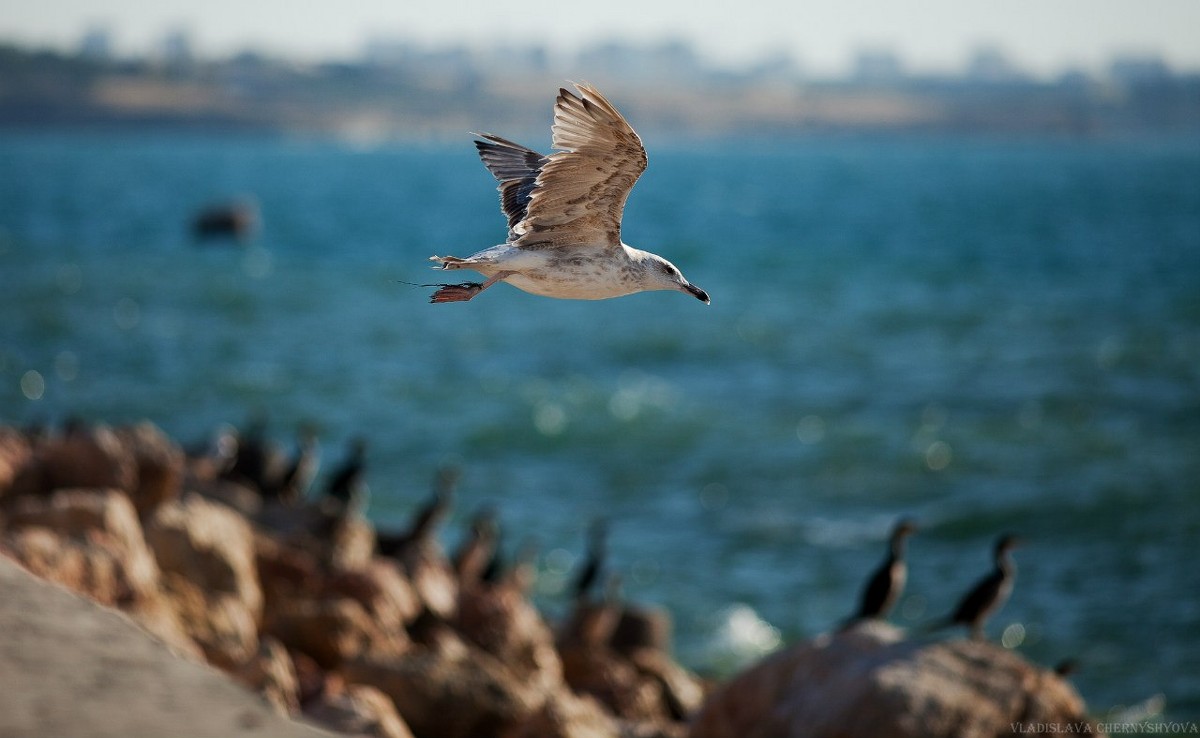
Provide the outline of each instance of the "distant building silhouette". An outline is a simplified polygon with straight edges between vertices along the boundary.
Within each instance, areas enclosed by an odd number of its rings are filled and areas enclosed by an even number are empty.
[[[107,26],[92,26],[85,31],[80,40],[78,50],[79,56],[92,61],[109,61],[112,57],[112,32]]]
[[[893,50],[878,48],[859,50],[854,57],[852,75],[855,82],[870,84],[893,84],[903,79],[905,75],[904,66],[899,56]]]
[[[1005,83],[1019,81],[1025,79],[1025,74],[1015,65],[1004,51],[997,46],[989,44],[977,47],[973,50],[967,64],[965,75],[968,81],[979,83]]]

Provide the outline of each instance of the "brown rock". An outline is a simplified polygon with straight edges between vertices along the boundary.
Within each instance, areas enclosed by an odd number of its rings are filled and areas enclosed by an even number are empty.
[[[481,583],[461,590],[454,625],[466,640],[495,657],[519,678],[537,689],[548,692],[557,690],[563,683],[562,665],[554,641],[553,633],[540,614],[517,590],[506,586]]]
[[[677,663],[664,651],[654,648],[643,648],[626,655],[627,660],[644,676],[659,683],[666,708],[671,718],[678,721],[687,720],[700,709],[705,697],[705,688],[700,679]]]
[[[140,516],[145,517],[159,505],[178,496],[184,468],[184,455],[181,449],[158,428],[148,421],[136,425],[115,429],[116,436],[126,452],[132,459],[136,469],[136,483],[128,490]]]
[[[117,559],[108,551],[95,549],[69,539],[47,528],[29,526],[11,533],[4,539],[3,548],[8,556],[25,567],[31,573],[60,585],[100,603],[110,605],[131,599],[131,589],[120,581]]]
[[[458,598],[458,584],[457,577],[440,547],[435,542],[429,542],[424,545],[405,547],[400,563],[424,608],[441,618],[448,619],[453,618]]]
[[[44,534],[17,535],[11,543],[16,558],[34,572],[108,605],[124,605],[153,596],[157,588],[159,570],[144,540],[135,510],[127,495],[118,490],[63,489],[48,497],[25,497],[16,502],[8,515],[8,527],[12,532],[34,527],[47,530],[59,538],[57,544]]]
[[[146,538],[162,570],[180,575],[202,589],[207,595],[228,594],[241,601],[255,623],[262,615],[263,599],[255,564],[253,531],[246,520],[232,510],[189,493],[182,498],[160,506],[146,523]]]
[[[233,670],[232,674],[239,681],[265,698],[280,715],[294,715],[300,711],[300,686],[296,670],[292,660],[285,647],[277,640],[268,636],[261,639],[257,653],[250,659]]]
[[[248,519],[253,519],[259,515],[263,507],[262,497],[256,490],[242,483],[222,478],[201,479],[193,476],[186,481],[186,487],[189,492],[193,492],[210,501],[224,505]]]
[[[293,599],[314,596],[322,585],[324,577],[315,556],[303,549],[288,545],[269,534],[256,530],[254,534],[254,549],[256,570],[264,600],[264,622],[270,620],[272,612]]]
[[[339,733],[378,738],[412,738],[413,734],[400,717],[392,700],[379,689],[367,685],[351,684],[335,694],[323,695],[305,709],[305,716],[314,723]]]
[[[643,675],[631,662],[605,647],[570,646],[560,649],[565,679],[570,688],[580,694],[591,695],[618,717],[633,721],[668,722],[671,718],[661,683],[657,680]]]
[[[373,558],[376,546],[376,537],[373,525],[360,515],[351,515],[340,520],[333,526],[329,562],[336,569],[358,569],[365,568]]]
[[[270,619],[264,623],[264,631],[276,637],[291,649],[307,654],[324,669],[333,669],[348,661],[369,653],[374,654],[381,658],[398,656],[408,648],[408,639],[403,630],[385,632],[379,627],[359,602],[346,596],[329,598],[291,600],[273,609]]]
[[[298,651],[288,650],[297,676],[299,701],[302,709],[306,706],[321,698],[327,691],[327,682],[329,675],[308,655]]]
[[[541,707],[545,698],[519,681],[490,655],[476,650],[462,654],[418,648],[397,659],[364,658],[347,663],[343,670],[349,681],[377,686],[394,701],[400,714],[416,734],[425,738],[474,738],[478,736],[500,735],[528,721]]]
[[[164,594],[160,593],[153,597],[137,602],[124,611],[144,629],[160,641],[167,645],[177,656],[202,663],[205,659],[204,651],[190,636],[180,615]]]
[[[623,733],[617,721],[593,698],[574,694],[568,690],[558,690],[551,694],[542,707],[526,721],[503,735],[502,738],[619,738]]]
[[[652,608],[625,606],[621,611],[610,640],[610,646],[619,653],[627,654],[646,649],[652,649],[666,652],[670,648],[672,625],[670,614],[661,608]]]
[[[102,425],[87,429],[73,431],[63,436],[48,439],[40,444],[35,451],[35,462],[41,467],[43,492],[66,488],[114,488],[129,492],[136,488],[138,468],[134,459],[111,428]]]
[[[1059,678],[1026,662],[1017,654],[983,641],[957,640],[926,644],[903,640],[900,631],[883,623],[865,623],[849,631],[821,637],[779,652],[731,680],[710,697],[692,724],[691,738],[738,735],[746,738],[799,736],[851,738],[862,735],[877,738],[941,737],[986,738],[1011,732],[1013,723],[1087,722],[1084,705],[1072,688]]]
[[[418,617],[421,605],[415,591],[394,562],[383,559],[371,559],[360,569],[334,571],[321,583],[324,595],[344,596],[358,601],[383,631],[399,631]]]
[[[203,590],[193,581],[179,574],[168,572],[162,577],[162,595],[179,618],[185,633],[200,646],[207,661],[226,670],[235,669],[253,657],[258,647],[258,637],[255,617],[243,600],[229,592]]]
[[[0,427],[0,499],[11,491],[18,478],[32,462],[33,454],[29,443],[24,435],[14,429],[6,427]]]

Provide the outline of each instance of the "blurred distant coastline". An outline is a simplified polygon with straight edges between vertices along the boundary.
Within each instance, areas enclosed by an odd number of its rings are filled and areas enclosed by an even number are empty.
[[[789,57],[768,57],[755,66],[733,71],[712,66],[684,41],[642,46],[613,42],[582,50],[570,60],[557,59],[538,48],[481,50],[462,47],[428,48],[398,42],[369,44],[359,61],[301,63],[248,52],[225,59],[197,59],[182,40],[155,57],[115,58],[94,38],[73,54],[0,44],[0,129],[156,129],[222,132],[272,132],[335,137],[358,143],[456,138],[481,127],[515,137],[524,132],[543,137],[554,91],[569,79],[595,83],[615,98],[644,133],[657,131],[685,137],[770,136],[836,132],[1043,134],[1085,136],[1154,133],[1186,134],[1200,131],[1200,73],[1176,73],[1154,57],[1115,58],[1103,73],[1067,72],[1052,80],[1031,77],[997,50],[982,49],[958,74],[910,75],[899,58],[887,52],[861,52],[849,74],[837,79],[808,79]]]

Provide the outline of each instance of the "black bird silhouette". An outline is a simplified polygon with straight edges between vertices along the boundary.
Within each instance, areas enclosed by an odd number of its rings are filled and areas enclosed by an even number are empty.
[[[457,467],[448,466],[439,469],[435,477],[433,489],[428,500],[415,512],[408,529],[402,532],[391,532],[381,529],[377,531],[377,549],[380,554],[400,558],[411,546],[418,546],[432,540],[436,530],[452,509],[458,481],[461,475]]]
[[[365,481],[367,441],[363,438],[355,436],[349,443],[346,456],[339,467],[334,471],[328,482],[324,493],[326,498],[336,504],[339,512],[343,513],[360,508],[365,504],[367,492]]]
[[[994,548],[994,559],[995,565],[993,571],[978,582],[960,601],[953,614],[941,626],[969,626],[972,638],[979,639],[984,638],[984,626],[988,617],[1004,605],[1011,593],[1016,573],[1016,567],[1010,556],[1011,550],[1021,544],[1021,539],[1012,534],[1005,534],[998,539]]]
[[[434,489],[428,501],[417,513],[408,533],[410,539],[423,539],[431,536],[434,530],[446,517],[453,505],[455,491],[462,473],[457,467],[447,466],[439,469],[434,480]]]
[[[885,619],[903,592],[907,578],[907,567],[904,557],[907,538],[917,530],[917,526],[912,520],[905,518],[896,523],[891,532],[888,556],[873,573],[861,594],[859,609],[850,622],[868,619]]]
[[[235,481],[249,485],[261,494],[269,484],[268,479],[273,458],[273,450],[267,436],[267,422],[265,417],[260,415],[252,418],[244,432],[238,433],[236,449],[232,465],[225,476]]]
[[[302,500],[307,493],[319,465],[319,445],[314,431],[307,427],[302,427],[297,438],[295,452],[290,462],[264,493],[274,497],[287,504],[295,504]]]
[[[481,582],[495,555],[499,537],[499,526],[496,509],[491,506],[484,506],[475,513],[472,519],[468,533],[453,557],[453,566],[458,576],[460,584],[467,587]]]
[[[607,523],[603,518],[598,518],[591,523],[588,532],[586,555],[584,563],[572,587],[574,600],[588,598],[591,591],[599,579],[605,566],[606,553]]]

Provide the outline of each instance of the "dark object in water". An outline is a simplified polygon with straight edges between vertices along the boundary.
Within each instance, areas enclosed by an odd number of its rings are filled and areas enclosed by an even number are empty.
[[[253,202],[240,201],[208,205],[199,211],[192,220],[191,225],[192,234],[198,240],[231,239],[240,243],[249,239],[257,229],[259,218],[257,206]]]

